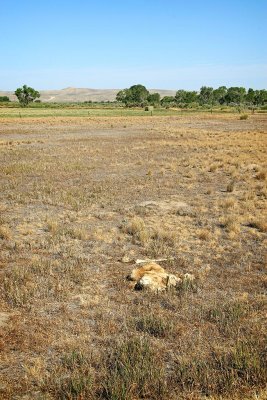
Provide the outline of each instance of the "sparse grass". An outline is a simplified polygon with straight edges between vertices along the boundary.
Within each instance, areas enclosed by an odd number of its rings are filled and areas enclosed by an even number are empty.
[[[7,226],[3,225],[1,226],[0,227],[0,239],[7,240],[11,239],[11,231]]]
[[[221,223],[227,232],[239,233],[240,231],[240,223],[239,218],[237,215],[233,215],[229,214],[221,218]]]
[[[208,310],[207,315],[207,319],[212,322],[216,324],[218,328],[223,335],[232,335],[234,334],[238,335],[238,331],[240,328],[240,320],[246,316],[249,312],[249,305],[247,301],[232,300],[225,303],[216,305],[216,306]]]
[[[93,371],[91,364],[90,356],[78,350],[73,350],[72,352],[61,355],[59,362],[51,372],[44,382],[41,388],[49,391],[53,396],[53,398],[60,399],[93,399],[94,380]]]
[[[107,369],[107,374],[104,380],[104,398],[112,400],[131,400],[144,398],[155,399],[164,398],[165,387],[164,376],[164,371],[159,362],[156,356],[151,343],[145,339],[141,338],[133,338],[117,344],[114,349],[108,360]]]
[[[226,210],[235,208],[236,206],[236,202],[235,198],[231,197],[226,198],[223,202],[222,200],[220,203],[220,207],[221,207]]]
[[[54,237],[59,236],[67,236],[73,239],[84,240],[88,239],[88,234],[86,230],[82,227],[74,227],[58,223],[57,221],[53,220],[48,220],[47,223],[47,228],[48,230]]]
[[[166,320],[161,317],[151,314],[149,315],[138,318],[135,319],[134,324],[137,330],[137,331],[147,333],[155,337],[161,338],[165,337],[169,335],[173,332],[173,324],[169,321]]]
[[[177,359],[174,379],[176,384],[184,391],[190,393],[197,392],[204,396],[219,396],[223,393],[225,395],[233,394],[237,395],[241,390],[250,389],[254,386],[264,388],[266,381],[265,355],[264,344],[262,338],[252,341],[244,338],[237,341],[229,348],[224,350],[212,349],[209,354],[204,358],[200,356],[186,357],[178,357]]]
[[[265,389],[264,351],[266,288],[265,268],[266,226],[266,115],[253,114],[245,124],[234,114],[185,113],[180,110],[169,110],[170,116],[155,110],[153,116],[143,116],[144,110],[116,110],[65,109],[22,109],[22,118],[16,118],[17,109],[11,109],[12,118],[6,118],[7,109],[1,109],[0,140],[1,189],[0,220],[0,336],[1,370],[0,399],[24,399],[113,400],[170,399],[256,400]],[[137,259],[163,259],[168,260],[159,262],[168,272],[182,277],[186,273],[193,273],[197,279],[183,279],[176,289],[160,293],[136,292],[125,278]],[[229,183],[234,187],[226,192]]]
[[[3,290],[0,294],[9,304],[15,307],[31,308],[31,307],[35,302],[42,301],[46,299],[53,299],[57,301],[61,301],[67,298],[70,294],[74,285],[81,285],[85,276],[85,268],[82,262],[68,260],[63,263],[53,262],[48,262],[44,259],[37,258],[26,266],[16,266],[10,269],[3,278]]]
[[[139,217],[135,217],[129,221],[126,226],[123,226],[123,231],[128,234],[132,236],[135,240],[139,241],[143,246],[145,244],[149,241],[150,237],[150,233],[147,227],[146,227],[143,219]]]

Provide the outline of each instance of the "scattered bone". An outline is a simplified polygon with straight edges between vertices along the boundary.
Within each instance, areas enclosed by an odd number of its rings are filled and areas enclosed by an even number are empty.
[[[134,262],[137,264],[156,263],[157,262],[170,261],[175,259],[172,257],[169,258],[155,259],[138,259]]]

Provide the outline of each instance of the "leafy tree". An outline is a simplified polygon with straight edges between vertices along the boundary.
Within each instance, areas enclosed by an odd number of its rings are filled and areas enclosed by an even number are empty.
[[[263,105],[267,103],[267,90],[263,89],[264,90],[256,90],[255,93],[254,100],[254,104],[259,105]]]
[[[157,106],[159,103],[160,105],[160,94],[158,93],[152,93],[154,94],[149,94],[147,98],[148,103],[152,105]]]
[[[0,102],[9,102],[10,100],[8,96],[0,96]]]
[[[213,88],[211,87],[202,86],[200,90],[199,99],[200,104],[204,105],[205,104],[212,104],[213,102]]]
[[[239,104],[243,103],[246,93],[246,89],[242,87],[230,87],[229,89],[228,87],[227,93],[225,97],[225,99],[227,103],[228,104],[232,103]]]
[[[246,96],[246,102],[249,104],[253,105],[255,100],[255,91],[251,88],[249,88],[247,93]]]
[[[168,107],[176,105],[176,100],[174,96],[164,96],[161,100],[161,105],[167,107],[168,105]]]
[[[123,102],[126,106],[142,106],[147,103],[149,92],[146,88],[146,87],[140,84],[136,85],[132,85],[129,89],[125,89],[117,93],[116,99],[119,101]]]
[[[198,96],[196,91],[186,91],[185,98],[185,103],[188,104],[193,103],[197,101]]]
[[[128,93],[129,99],[129,103],[133,105],[139,106],[143,106],[144,104],[147,100],[149,93],[149,92],[144,85],[138,84],[139,85],[134,85],[130,87]]]
[[[225,102],[225,97],[227,93],[227,88],[224,86],[222,86],[218,88],[213,90],[213,100],[215,103],[224,104]]]
[[[175,99],[177,103],[177,104],[181,104],[185,103],[186,97],[186,91],[184,90],[179,90],[176,92]]]
[[[26,107],[29,103],[33,102],[35,99],[40,97],[40,93],[34,89],[25,85],[22,86],[24,87],[16,89],[15,94],[19,101],[19,102],[22,107]]]
[[[127,95],[127,93],[128,89],[124,89],[124,90],[119,91],[116,96],[116,100],[119,102],[126,103]]]
[[[197,92],[195,91],[191,91],[179,90],[176,92],[175,99],[178,105],[186,106],[189,104],[197,101]]]

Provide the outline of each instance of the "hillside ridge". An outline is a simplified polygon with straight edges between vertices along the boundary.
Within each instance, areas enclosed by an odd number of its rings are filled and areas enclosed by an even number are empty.
[[[40,90],[41,95],[40,100],[44,102],[69,102],[100,101],[115,101],[116,95],[120,89],[102,89],[82,88],[68,87],[63,89],[55,90]],[[176,92],[175,90],[153,89],[148,89],[152,93],[158,92],[162,97],[167,96],[174,96]],[[15,95],[13,91],[0,91],[0,96],[7,96],[13,101],[17,100]]]

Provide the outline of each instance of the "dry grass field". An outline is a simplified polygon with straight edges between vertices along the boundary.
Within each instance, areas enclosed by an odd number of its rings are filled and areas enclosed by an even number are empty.
[[[266,202],[267,196],[267,115],[250,115],[247,120],[240,120],[238,115],[195,114],[186,116],[138,117],[91,117],[0,118],[0,398],[33,400],[72,399],[148,400],[165,399],[266,399],[266,260],[267,226]],[[173,274],[188,272],[196,274],[203,268],[211,270],[196,284],[161,293],[134,290],[125,278],[136,265],[135,260],[167,258],[161,265]]]

